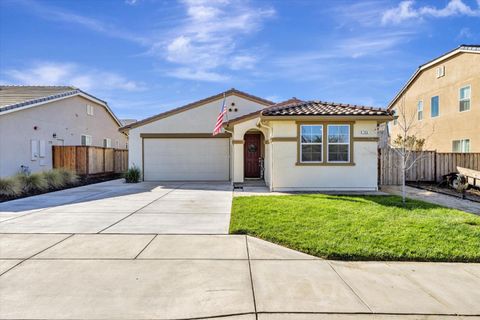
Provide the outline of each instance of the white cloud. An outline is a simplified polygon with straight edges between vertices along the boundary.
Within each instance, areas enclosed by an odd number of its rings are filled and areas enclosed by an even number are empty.
[[[252,69],[257,59],[253,54],[237,54],[238,48],[238,41],[244,36],[260,29],[265,19],[272,17],[276,12],[270,8],[266,9],[251,7],[244,3],[232,2],[225,0],[210,1],[194,0],[186,0],[181,2],[185,7],[187,18],[183,20],[181,24],[172,30],[170,38],[162,45],[152,46],[151,52],[163,54],[167,61],[181,66],[169,74],[179,78],[212,81],[217,81],[226,77],[219,74],[217,69],[224,67],[236,70],[243,69]]]
[[[33,85],[72,85],[84,90],[112,90],[139,91],[145,89],[143,85],[128,79],[116,73],[83,67],[74,63],[41,62],[27,68],[21,69],[8,69],[2,73],[8,78],[6,80],[16,84]]]
[[[469,16],[480,17],[480,1],[477,0],[477,8],[473,8],[466,4],[461,0],[450,0],[444,8],[438,8],[431,6],[425,6],[417,8],[414,7],[415,1],[411,0],[403,1],[396,7],[386,10],[382,16],[382,24],[398,24],[402,22],[416,18],[421,19],[425,17],[434,17],[439,18],[464,15]]]
[[[177,78],[189,80],[211,81],[212,82],[220,82],[229,80],[229,77],[215,72],[198,69],[193,69],[185,67],[181,67],[168,72],[169,75]]]

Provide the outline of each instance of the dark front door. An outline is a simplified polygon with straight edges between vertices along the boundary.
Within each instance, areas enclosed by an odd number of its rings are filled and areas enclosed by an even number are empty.
[[[260,134],[246,134],[244,137],[244,173],[246,178],[260,178],[260,166],[259,159],[261,155],[260,140]]]

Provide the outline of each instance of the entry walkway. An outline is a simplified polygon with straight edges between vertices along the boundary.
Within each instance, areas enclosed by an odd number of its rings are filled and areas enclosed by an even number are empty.
[[[264,319],[449,319],[456,315],[480,315],[480,264],[387,262],[343,262],[322,260],[254,238],[241,235],[219,235],[73,234],[1,234],[0,239],[0,319],[193,319],[217,317],[247,320]]]

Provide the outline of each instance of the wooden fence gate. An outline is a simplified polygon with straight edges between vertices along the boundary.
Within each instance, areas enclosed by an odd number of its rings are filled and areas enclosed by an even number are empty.
[[[89,146],[52,146],[52,150],[53,168],[65,168],[74,171],[79,175],[89,175],[111,173],[121,173],[126,171],[128,167],[128,150],[124,149],[117,149]]]
[[[480,170],[480,153],[441,153],[434,151],[424,151],[422,152],[412,152],[407,167],[414,163],[412,167],[406,172],[406,181],[437,182],[441,181],[443,175],[457,171],[457,166],[476,170]],[[400,185],[402,182],[402,174],[400,166],[401,158],[399,154],[391,148],[379,149],[379,182],[383,185]]]

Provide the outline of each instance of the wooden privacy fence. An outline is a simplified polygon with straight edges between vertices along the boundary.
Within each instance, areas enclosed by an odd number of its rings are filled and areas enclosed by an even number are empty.
[[[128,151],[125,149],[117,149],[89,146],[52,146],[52,154],[53,168],[65,168],[74,171],[79,175],[89,175],[109,173],[121,173],[126,171],[128,167]]]
[[[412,167],[406,172],[406,181],[440,182],[443,175],[453,172],[457,172],[457,166],[476,170],[480,170],[480,153],[441,153],[434,151],[424,151],[422,152],[412,152],[407,167],[414,163]],[[401,158],[399,154],[391,148],[379,149],[379,176],[380,184],[387,185],[402,185]]]

